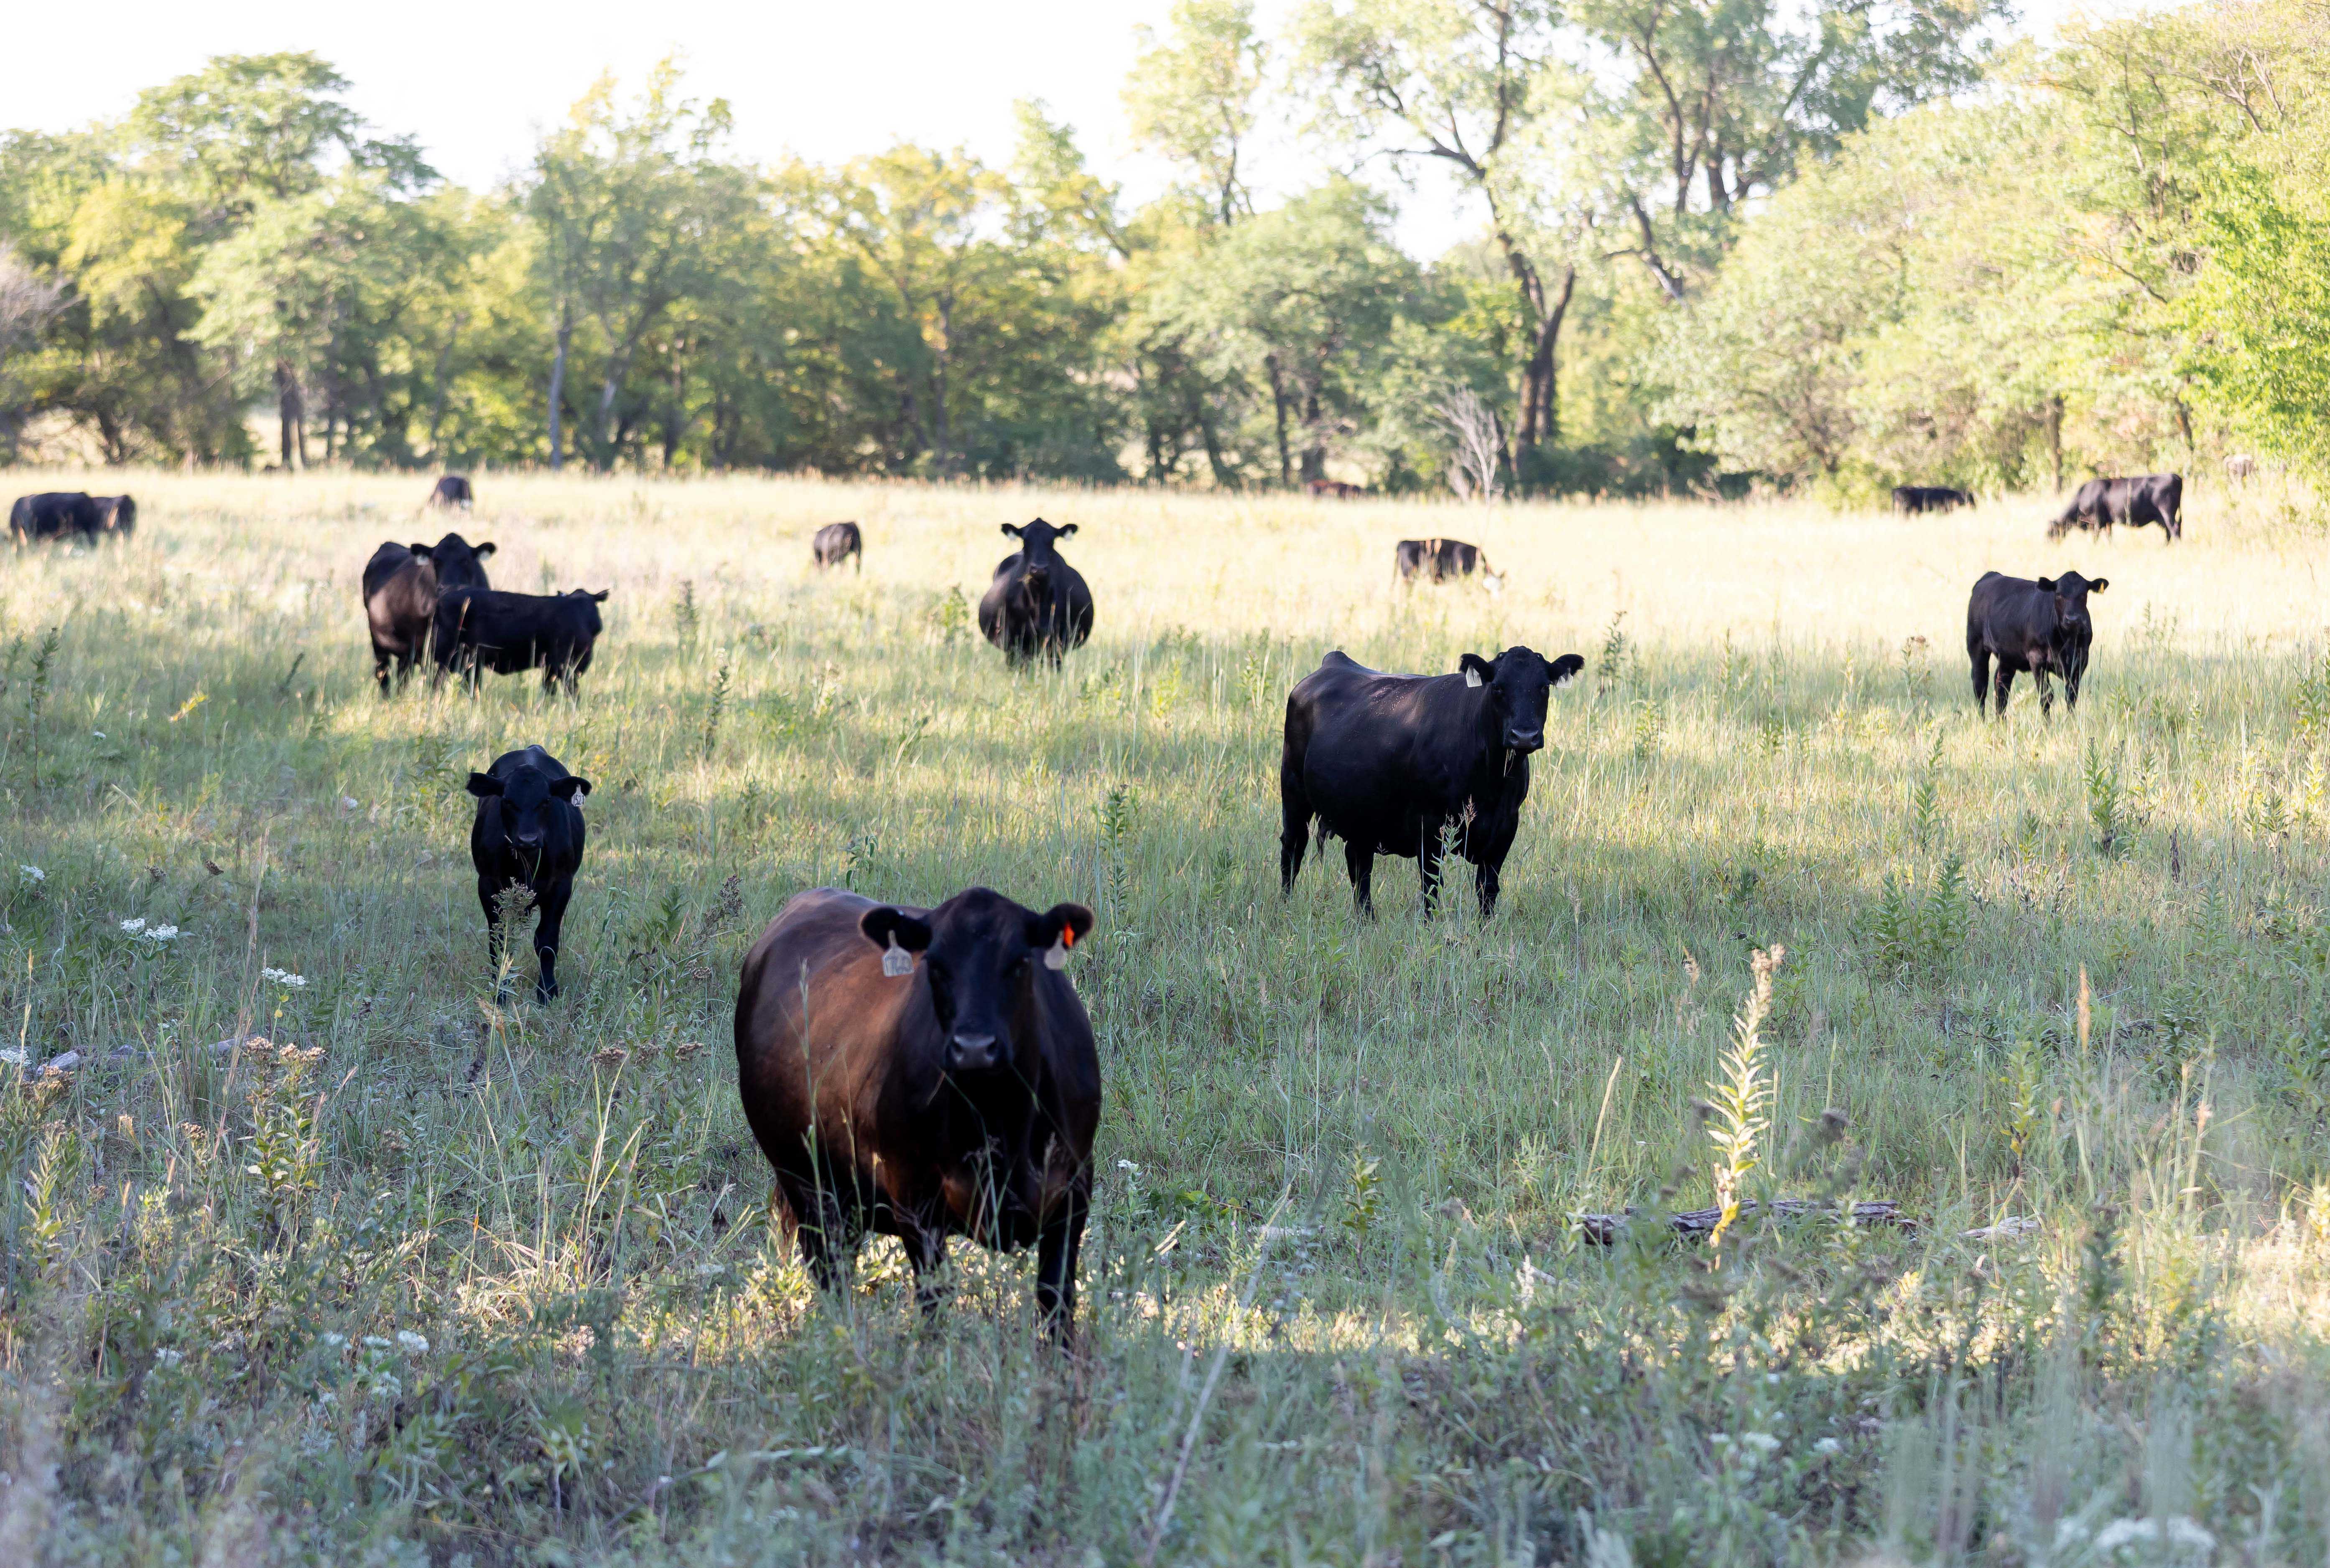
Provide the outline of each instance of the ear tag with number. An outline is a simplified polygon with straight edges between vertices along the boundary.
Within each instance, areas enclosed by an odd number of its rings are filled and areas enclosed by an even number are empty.
[[[1064,926],[1054,944],[1045,951],[1044,961],[1047,968],[1056,971],[1065,969],[1068,960],[1068,949],[1073,945],[1075,939],[1072,929]]]
[[[914,957],[908,950],[900,948],[895,930],[889,934],[887,946],[882,956],[882,971],[886,978],[903,978],[912,973],[914,967]]]
[[[1467,688],[1477,688],[1484,685],[1477,670],[1468,666],[1463,672]]]

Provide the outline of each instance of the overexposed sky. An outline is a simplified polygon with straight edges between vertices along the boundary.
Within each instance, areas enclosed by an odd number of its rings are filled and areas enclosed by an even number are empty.
[[[727,98],[736,114],[735,152],[765,162],[791,152],[829,162],[905,140],[1009,158],[1014,100],[1035,96],[1075,128],[1094,168],[1144,198],[1162,184],[1163,170],[1131,149],[1119,93],[1135,55],[1135,25],[1164,26],[1171,0],[889,0],[641,5],[591,0],[516,5],[508,0],[400,0],[390,5],[317,5],[314,0],[107,0],[94,5],[19,0],[5,24],[10,67],[0,126],[62,131],[127,111],[140,89],[196,69],[211,55],[309,49],[353,80],[352,102],[383,131],[415,134],[440,171],[464,185],[489,186],[525,165],[540,128],[554,124],[603,69],[633,85],[666,53],[681,56],[692,96]],[[1473,229],[1479,220],[1439,185],[1426,185],[1406,203],[1399,237],[1413,252],[1429,257]],[[2026,30],[2047,33],[2070,12],[2119,14],[2145,0],[2022,0]],[[1307,184],[1321,166],[1283,137],[1261,150],[1264,186]],[[1293,0],[1259,0],[1264,29],[1275,33]]]

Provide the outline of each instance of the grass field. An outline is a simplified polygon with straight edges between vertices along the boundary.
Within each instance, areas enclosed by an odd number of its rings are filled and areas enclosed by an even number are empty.
[[[2198,496],[2186,534],[2045,543],[2038,499],[1914,523],[1789,506],[1514,507],[734,481],[481,479],[475,518],[497,587],[613,589],[597,659],[573,704],[521,678],[377,700],[355,582],[377,542],[435,537],[422,479],[137,477],[141,531],[127,546],[0,557],[0,1014],[24,1063],[0,1069],[0,1563],[2321,1563],[2330,1553],[2330,930],[2323,926],[2330,738],[2322,540],[2275,497]],[[893,1242],[869,1246],[848,1295],[819,1300],[788,1252],[734,1096],[728,1010],[743,950],[791,892],[824,883],[930,902],[972,883],[1099,913],[1071,972],[1094,1015],[1107,1090],[1078,1354],[1053,1354],[1032,1327],[1032,1261],[957,1251],[958,1294],[926,1329]],[[1409,862],[1378,867],[1378,920],[1355,920],[1338,855],[1279,898],[1275,771],[1283,694],[1331,647],[1382,667],[1437,672],[1511,643],[1586,656],[1587,676],[1558,694],[1496,920],[1478,924],[1466,883],[1427,920]],[[554,1005],[497,1004],[466,856],[467,771],[534,741],[597,783]],[[2083,707],[2043,723],[2027,681],[2003,725],[1975,719],[1961,637],[1973,578],[2077,568],[2108,579]],[[1059,674],[1009,674],[969,614],[1015,520],[1081,524],[1066,552],[1094,585],[1098,628]],[[1899,1200],[1914,1231],[1742,1217],[1712,1249],[1641,1220],[1615,1248],[1583,1243],[1574,1214],[1706,1206],[1721,1195]],[[1509,590],[1391,589],[1391,542],[1440,533],[1485,543]],[[866,524],[864,574],[810,572],[810,528],[847,516]],[[100,476],[29,474],[17,488],[122,487]],[[1750,958],[1785,948],[1757,1007]]]

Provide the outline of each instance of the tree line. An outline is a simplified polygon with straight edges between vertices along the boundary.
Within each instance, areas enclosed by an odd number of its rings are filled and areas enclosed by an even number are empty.
[[[669,64],[629,95],[602,79],[504,188],[475,193],[440,179],[415,142],[365,124],[331,65],[307,53],[220,58],[82,132],[0,135],[0,458],[82,450],[107,462],[775,470],[1273,487],[1338,472],[1384,487],[1648,494],[1776,483],[1856,496],[1901,478],[2019,486],[2237,440],[2300,466],[2325,461],[2323,7],[2226,0],[2083,32],[2052,50],[2000,45],[2003,0],[1314,0],[1265,37],[1247,0],[1181,0],[1162,33],[1144,34],[1123,98],[1136,138],[1176,172],[1164,194],[1139,203],[1090,169],[1070,129],[1028,101],[1009,164],[907,145],[829,165],[735,157],[726,105],[693,99]],[[1392,241],[1397,207],[1422,169],[1439,169],[1473,206],[1478,236],[1426,260]],[[1265,203],[1252,182],[1257,145],[1296,134],[1321,172],[1311,188]]]

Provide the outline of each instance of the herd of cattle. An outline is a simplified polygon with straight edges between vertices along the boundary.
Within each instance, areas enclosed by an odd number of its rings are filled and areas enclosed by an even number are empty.
[[[930,908],[886,903],[828,887],[791,898],[744,957],[734,1023],[743,1109],[789,1211],[805,1264],[821,1287],[839,1280],[868,1232],[902,1239],[924,1308],[935,1308],[948,1241],[958,1234],[994,1249],[1037,1248],[1037,1308],[1055,1335],[1069,1335],[1103,1089],[1093,1031],[1066,968],[1094,916],[1075,902],[1038,912],[978,886]],[[1373,863],[1381,855],[1417,860],[1425,908],[1435,902],[1447,852],[1473,865],[1482,919],[1493,914],[1554,689],[1577,677],[1585,660],[1515,646],[1490,656],[1466,651],[1448,675],[1384,674],[1333,650],[1288,694],[1280,768],[1282,889],[1290,895],[1310,844],[1341,838],[1357,909],[1371,914]],[[383,543],[365,565],[361,586],[381,695],[388,697],[426,656],[442,675],[540,669],[571,695],[591,660],[607,591],[532,596],[493,590],[484,563],[497,547],[449,532],[434,544]],[[526,745],[468,779],[477,807],[469,842],[493,972],[503,971],[507,921],[536,912],[537,1000],[554,999],[562,924],[587,842],[580,804],[592,788],[539,745]],[[2003,712],[2015,674],[2032,675],[2048,713],[2056,675],[2075,708],[2093,637],[2087,600],[2108,584],[2076,573],[2023,581],[1988,571],[1973,586],[1965,638],[1977,710]],[[1038,520],[1001,528],[1020,548],[999,562],[977,612],[982,632],[1015,666],[1043,656],[1055,665],[1091,636],[1094,594],[1058,549],[1077,529]],[[2090,482],[2049,531],[2155,523],[2177,538],[2182,480],[2170,475]],[[136,519],[130,498],[49,494],[16,502],[11,530],[24,540],[128,534]],[[1396,582],[1478,578],[1492,591],[1503,582],[1474,544],[1438,538],[1397,542]],[[817,530],[811,557],[819,569],[864,561],[865,535],[854,521]],[[1973,504],[1965,492],[1928,487],[1896,492],[1897,506],[1913,513]],[[430,501],[466,510],[474,498],[467,478],[446,475]]]

